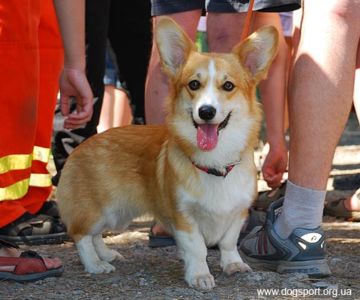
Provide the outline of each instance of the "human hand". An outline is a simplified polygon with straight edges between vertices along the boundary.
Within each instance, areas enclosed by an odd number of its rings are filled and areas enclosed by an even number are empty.
[[[61,112],[65,117],[64,128],[69,129],[73,129],[80,128],[90,120],[92,115],[93,109],[93,95],[84,71],[65,67],[61,75],[60,82],[60,104]],[[70,114],[70,107],[72,98],[75,98],[76,102],[76,110]]]
[[[279,143],[275,146],[270,146],[270,148],[262,168],[263,177],[267,184],[270,188],[274,189],[280,186],[283,175],[286,170],[287,166],[288,159],[287,150],[285,143]]]

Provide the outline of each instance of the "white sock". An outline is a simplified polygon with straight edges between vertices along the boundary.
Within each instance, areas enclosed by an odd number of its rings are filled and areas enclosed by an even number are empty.
[[[274,228],[281,238],[287,238],[295,228],[302,228],[313,229],[321,225],[323,213],[326,191],[313,190],[311,189],[301,187],[294,184],[288,180],[286,188],[285,197],[281,213],[274,223]]]

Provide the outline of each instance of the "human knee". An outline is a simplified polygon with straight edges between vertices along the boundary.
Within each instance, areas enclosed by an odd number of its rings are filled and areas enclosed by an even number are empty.
[[[210,40],[209,41],[211,49],[214,50],[220,45],[228,45],[232,35],[223,28],[217,28],[212,31]]]
[[[288,56],[289,52],[289,48],[283,36],[280,36],[279,41],[279,45],[277,54],[275,58],[274,59],[273,64],[279,63],[283,63],[285,66]]]
[[[324,13],[328,15],[329,18],[333,18],[336,22],[342,20],[348,22],[358,19],[358,13],[360,8],[360,4],[356,3],[356,2],[351,0],[333,1],[325,0],[327,1],[322,1],[324,4]]]
[[[242,32],[244,19],[243,14],[237,13],[231,14],[233,13],[209,13],[208,18],[207,26],[209,46],[211,51],[220,52],[226,52],[230,51],[233,46],[240,41],[240,37]]]

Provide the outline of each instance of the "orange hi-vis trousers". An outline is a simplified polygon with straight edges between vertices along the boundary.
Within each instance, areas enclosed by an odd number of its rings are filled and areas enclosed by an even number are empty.
[[[47,169],[47,164],[49,160],[53,118],[58,88],[58,82],[63,63],[63,50],[52,0],[0,0],[0,228],[15,220],[26,212],[34,214],[39,211],[43,204],[48,198],[52,190],[51,178]]]

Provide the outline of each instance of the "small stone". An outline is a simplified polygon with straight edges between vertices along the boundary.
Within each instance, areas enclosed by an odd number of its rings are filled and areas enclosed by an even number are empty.
[[[316,282],[312,284],[314,287],[322,289],[338,289],[338,285],[337,284],[333,284],[329,282],[323,281],[318,281],[320,282]]]
[[[79,295],[83,293],[83,291],[81,290],[74,290],[72,293],[75,295]]]
[[[139,283],[140,286],[147,286],[148,284],[145,278],[140,278]]]

